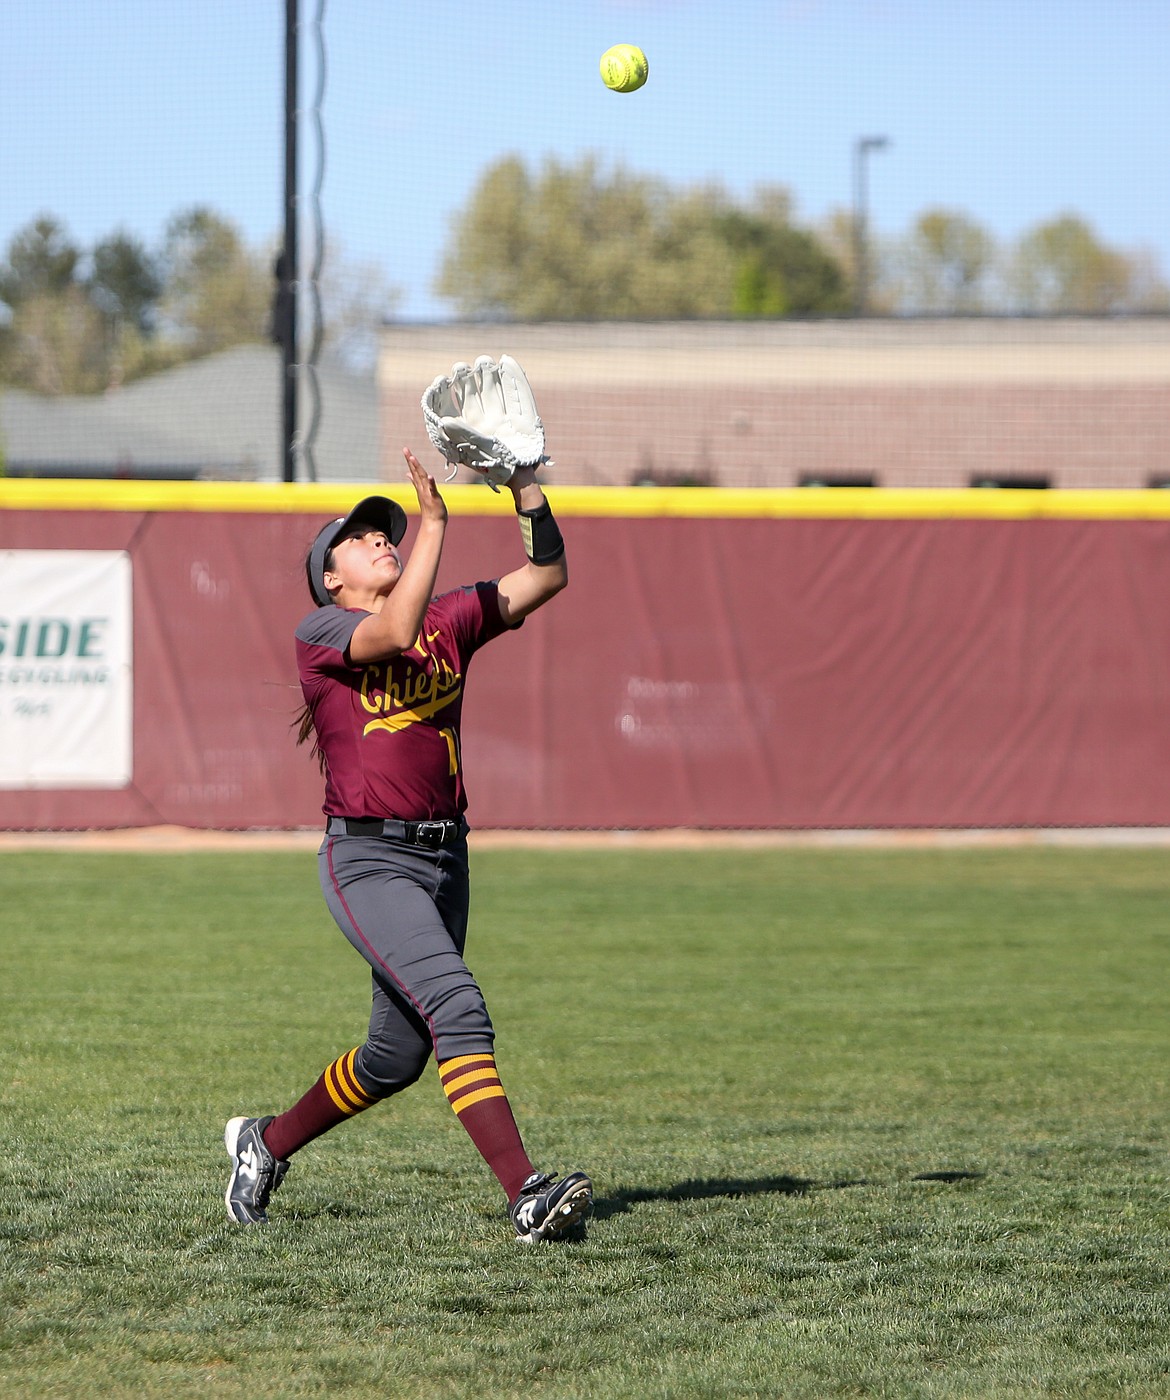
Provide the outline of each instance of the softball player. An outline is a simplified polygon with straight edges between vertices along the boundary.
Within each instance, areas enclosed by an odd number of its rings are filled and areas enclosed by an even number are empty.
[[[528,560],[514,572],[432,598],[447,521],[447,510],[435,482],[409,450],[403,450],[421,511],[415,542],[405,565],[396,550],[407,526],[403,508],[384,497],[371,496],[320,530],[305,564],[315,610],[296,628],[296,652],[305,705],[300,740],[314,734],[325,777],[326,834],[318,856],[325,901],[340,929],[372,968],[373,1006],[366,1041],[336,1058],[298,1101],[278,1116],[231,1118],[224,1139],[233,1166],[225,1195],[229,1217],[242,1224],[265,1222],[270,1195],[282,1182],[294,1153],[332,1127],[417,1082],[434,1051],[443,1090],[460,1121],[504,1190],[516,1236],[525,1242],[560,1238],[587,1215],[593,1198],[590,1178],[575,1170],[560,1180],[534,1169],[523,1145],[493,1058],[494,1032],[480,989],[463,960],[469,893],[460,724],[467,664],[476,649],[519,624],[568,584],[563,541],[532,467],[519,467],[510,481]]]

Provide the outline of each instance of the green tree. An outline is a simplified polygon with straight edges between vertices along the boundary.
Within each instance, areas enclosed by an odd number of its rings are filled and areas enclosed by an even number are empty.
[[[1043,313],[1099,313],[1131,308],[1133,268],[1125,255],[1103,244],[1089,225],[1077,215],[1069,212],[1029,230],[1017,243],[1009,272],[1010,288],[1018,310]]]
[[[905,310],[951,314],[986,310],[988,297],[987,284],[995,263],[996,245],[991,235],[965,213],[936,207],[921,213],[899,249],[901,269],[899,298]]]
[[[139,240],[124,232],[118,232],[100,241],[93,250],[88,284],[91,297],[99,310],[111,320],[128,325],[147,338],[155,332],[155,314],[164,286],[157,261]]]
[[[847,311],[850,301],[849,288],[842,268],[813,235],[789,223],[790,202],[785,192],[759,191],[754,206],[747,210],[732,208],[717,215],[716,228],[734,257],[732,313],[737,316],[760,317],[803,316]]]
[[[157,339],[158,309],[164,286],[158,258],[150,253],[141,241],[122,231],[101,240],[92,250],[87,288],[90,301],[101,317],[105,335],[106,381],[109,387],[175,363],[180,353],[176,346]]]
[[[83,253],[55,218],[43,213],[12,237],[0,272],[0,298],[8,308],[8,321],[0,341],[0,377],[6,382],[50,395],[103,387],[104,329],[77,274]]]
[[[180,213],[169,222],[162,254],[155,255],[131,235],[119,231],[96,243],[89,258],[88,275],[80,276],[86,256],[54,217],[43,214],[12,238],[0,269],[0,296],[8,315],[0,314],[0,380],[46,394],[94,392],[163,367],[235,344],[263,340],[272,287],[266,261],[246,247],[233,225],[210,210],[199,208]]]
[[[811,236],[790,227],[787,192],[765,189],[747,211],[736,208],[717,184],[676,191],[663,181],[618,169],[606,174],[593,156],[568,167],[550,159],[536,176],[514,155],[495,164],[484,173],[465,211],[456,220],[435,288],[466,316],[503,315],[535,320],[673,319],[741,314],[790,314],[832,309],[842,281],[840,272]]]
[[[75,284],[78,265],[81,259],[81,250],[71,241],[62,225],[50,215],[42,214],[13,236],[7,249],[5,265],[0,270],[0,299],[14,311],[21,305],[34,297],[55,296],[65,292]]]
[[[100,240],[88,254],[73,243],[57,219],[44,214],[13,236],[0,267],[0,382],[48,394],[91,393],[236,344],[265,340],[275,291],[270,258],[247,247],[234,225],[207,207],[182,210],[169,221],[161,248],[154,252],[129,232],[117,231]],[[377,329],[393,307],[397,292],[388,286],[378,269],[333,257],[326,259],[322,284],[324,345],[350,367],[369,368],[373,361]],[[307,303],[301,325],[305,349],[313,328]]]
[[[673,198],[661,182],[638,179],[620,170],[607,179],[591,157],[569,167],[550,160],[536,179],[512,156],[491,167],[481,180],[464,215],[458,219],[435,289],[453,300],[465,316],[505,315],[534,320],[577,320],[713,314],[724,295],[725,270],[702,252],[716,253],[716,244],[710,229],[703,228],[693,201]]]
[[[194,356],[209,354],[237,344],[264,341],[274,289],[270,260],[248,249],[235,225],[207,207],[194,207],[172,216],[165,231],[162,264],[165,287],[160,305],[170,333]]]
[[[107,387],[107,335],[100,316],[79,284],[73,284],[54,294],[46,292],[24,296],[13,313],[6,359],[1,369],[4,381],[47,395],[94,392]]]

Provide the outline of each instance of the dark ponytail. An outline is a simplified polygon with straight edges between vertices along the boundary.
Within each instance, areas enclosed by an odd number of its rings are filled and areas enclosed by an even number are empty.
[[[326,770],[325,755],[317,738],[311,710],[306,702],[293,718],[290,727],[296,730],[296,746],[303,746],[312,736],[313,742],[311,754],[317,761],[320,771],[324,774]]]

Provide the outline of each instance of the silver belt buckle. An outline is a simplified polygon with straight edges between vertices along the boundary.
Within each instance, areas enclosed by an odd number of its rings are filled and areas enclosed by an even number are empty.
[[[449,824],[446,820],[418,821],[415,831],[417,844],[430,848],[437,848],[443,845]]]

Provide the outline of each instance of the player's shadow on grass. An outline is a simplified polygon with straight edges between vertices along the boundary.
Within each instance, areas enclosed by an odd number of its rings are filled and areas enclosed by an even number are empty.
[[[604,1220],[625,1213],[638,1204],[661,1201],[677,1202],[717,1198],[736,1198],[766,1194],[801,1196],[817,1188],[818,1182],[783,1175],[755,1179],[727,1178],[693,1179],[662,1188],[637,1188],[622,1190],[595,1202],[593,1214],[596,1219]]]
[[[867,1179],[845,1179],[823,1182],[783,1175],[751,1179],[733,1178],[690,1179],[668,1187],[654,1189],[638,1188],[623,1190],[595,1201],[593,1215],[596,1220],[606,1220],[628,1212],[640,1203],[664,1201],[677,1202],[721,1198],[731,1199],[770,1194],[801,1196],[817,1191],[838,1190],[877,1184]],[[981,1179],[984,1173],[967,1171],[918,1173],[912,1180],[952,1183]]]

